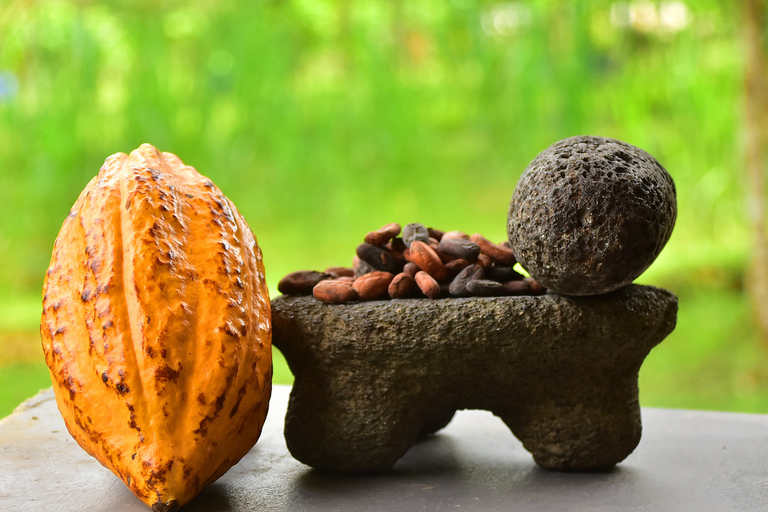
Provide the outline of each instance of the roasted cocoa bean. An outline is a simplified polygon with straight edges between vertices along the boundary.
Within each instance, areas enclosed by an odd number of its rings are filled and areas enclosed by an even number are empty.
[[[460,271],[450,284],[449,291],[452,296],[459,297],[468,296],[467,285],[470,281],[484,278],[484,270],[482,266],[478,264],[472,264]]]
[[[502,283],[488,279],[477,279],[467,282],[466,289],[469,294],[475,296],[494,296],[502,294]]]
[[[354,277],[356,278],[376,270],[375,268],[365,261],[361,259],[357,256],[353,256],[353,261]]]
[[[516,263],[516,259],[511,248],[491,242],[480,234],[476,233],[471,236],[469,239],[479,245],[482,253],[487,255],[494,260],[504,265],[512,266]]]
[[[458,238],[444,238],[440,241],[438,249],[442,252],[451,256],[471,261],[476,261],[481,251],[479,245],[469,240]]]
[[[448,231],[450,232],[445,232],[441,240],[442,242],[442,239],[462,239],[469,240],[469,235],[461,231]]]
[[[445,253],[439,250],[435,250],[435,252],[438,256],[441,261],[444,265],[456,259],[456,258]]]
[[[427,230],[430,237],[435,239],[439,242],[444,234],[443,230],[439,230],[434,228],[428,227]]]
[[[402,238],[396,237],[389,242],[390,248],[392,251],[401,253],[405,251],[407,248]]]
[[[547,289],[532,277],[525,277],[523,281],[527,283],[529,286],[531,293],[535,295],[540,295],[546,293]]]
[[[493,259],[489,256],[488,255],[481,252],[482,253],[478,256],[477,263],[479,264],[485,268],[490,267],[493,263]]]
[[[374,271],[357,278],[352,285],[358,296],[362,300],[371,300],[379,298],[386,294],[390,283],[394,277],[392,273],[381,271]]]
[[[409,262],[404,265],[404,267],[403,272],[410,276],[412,278],[414,278],[416,274],[420,269],[419,268],[415,263]]]
[[[390,297],[394,299],[409,297],[415,285],[415,281],[413,277],[404,272],[395,276],[389,284],[387,291]]]
[[[330,303],[340,303],[355,300],[370,300],[388,295],[393,298],[413,297],[419,291],[431,298],[446,296],[537,295],[546,293],[546,288],[532,278],[524,277],[513,269],[516,259],[508,241],[496,245],[478,233],[471,236],[457,230],[446,232],[417,223],[408,224],[401,230],[399,223],[390,223],[366,234],[364,243],[357,247],[352,267],[328,267],[325,272],[309,271],[294,272],[284,277],[277,286],[281,293],[294,295],[312,293],[320,300]]]
[[[418,240],[426,243],[429,239],[429,233],[426,227],[418,223],[412,223],[406,225],[403,229],[402,234],[402,238],[406,246],[410,248],[412,242]]]
[[[522,280],[524,276],[515,271],[512,266],[505,266],[493,265],[485,269],[485,278],[493,280],[502,283],[514,280]]]
[[[383,245],[390,240],[398,235],[401,230],[401,226],[397,223],[390,223],[383,226],[377,230],[367,233],[364,239],[366,243],[374,245]]]
[[[328,267],[324,272],[331,275],[335,278],[344,277],[354,277],[354,268],[336,266],[334,267]]]
[[[429,274],[422,270],[415,275],[415,282],[424,295],[431,299],[436,299],[440,297],[440,286],[436,280]]]
[[[357,256],[377,270],[394,274],[401,272],[402,266],[392,255],[389,251],[379,246],[366,243],[358,245],[356,250]]]
[[[528,283],[523,280],[512,280],[502,284],[503,295],[527,295],[531,293],[531,291]]]
[[[428,245],[421,241],[416,240],[412,242],[406,257],[411,262],[415,263],[419,268],[432,276],[436,281],[441,282],[446,280],[448,275],[444,265],[434,250]]]
[[[389,241],[383,246],[393,257],[398,263],[403,264],[405,263],[405,258],[403,253],[407,248],[400,238],[396,238]]]
[[[324,273],[306,270],[293,272],[285,276],[278,284],[278,291],[287,295],[307,295],[312,294],[313,287],[320,281],[333,278],[330,273]]]
[[[451,261],[445,264],[446,269],[448,273],[449,279],[453,279],[458,273],[471,264],[468,260],[459,258]]]
[[[404,265],[406,262],[403,252],[396,251],[392,250],[389,246],[389,244],[388,244],[382,247],[384,247],[390,253],[392,257],[398,264],[400,266]]]
[[[316,284],[312,291],[315,298],[323,302],[331,304],[339,304],[349,302],[357,299],[357,294],[351,283],[346,282],[342,282],[338,280],[323,280]]]

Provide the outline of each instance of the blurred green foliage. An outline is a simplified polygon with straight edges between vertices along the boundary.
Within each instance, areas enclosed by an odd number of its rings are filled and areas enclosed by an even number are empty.
[[[754,332],[742,286],[750,239],[742,192],[742,52],[737,7],[728,1],[638,2],[539,0],[496,2],[481,0],[288,0],[265,2],[16,0],[0,4],[0,202],[6,209],[0,220],[0,304],[28,304],[26,312],[0,313],[0,331],[27,332],[33,361],[40,356],[35,333],[42,281],[56,234],[74,200],[110,153],[131,151],[145,141],[177,155],[216,182],[246,216],[264,252],[270,290],[289,271],[348,264],[363,234],[388,222],[420,222],[440,228],[479,232],[499,242],[505,238],[506,209],[519,174],[537,153],[556,140],[579,133],[616,137],[648,150],[669,170],[677,184],[679,208],[677,227],[663,255],[639,281],[665,286],[681,295],[680,327],[649,358],[641,377],[643,405],[768,411],[768,376],[758,370],[768,359]],[[20,378],[0,365],[0,382]],[[291,378],[283,366],[278,382]]]

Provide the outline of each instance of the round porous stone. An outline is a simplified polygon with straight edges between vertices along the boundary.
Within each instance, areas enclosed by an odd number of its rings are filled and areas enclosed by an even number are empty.
[[[671,176],[651,155],[639,148],[618,140],[592,136],[576,136],[559,141],[541,152],[527,167],[516,186],[509,208],[508,227],[509,239],[518,261],[536,280],[554,292],[566,295],[593,295],[607,293],[629,284],[651,265],[669,239],[676,219],[676,190]]]

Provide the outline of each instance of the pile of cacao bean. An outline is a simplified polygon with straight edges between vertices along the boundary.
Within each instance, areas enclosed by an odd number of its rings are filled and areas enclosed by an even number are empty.
[[[322,302],[336,304],[360,300],[391,299],[426,297],[432,299],[452,297],[518,295],[540,295],[547,290],[532,278],[523,276],[514,269],[516,260],[508,241],[497,245],[479,234],[468,235],[460,231],[445,232],[416,223],[407,224],[402,230],[400,224],[392,223],[366,234],[364,242],[357,247],[352,267],[329,267],[324,272],[304,270],[288,274],[278,283],[278,291],[287,295],[312,295]]]

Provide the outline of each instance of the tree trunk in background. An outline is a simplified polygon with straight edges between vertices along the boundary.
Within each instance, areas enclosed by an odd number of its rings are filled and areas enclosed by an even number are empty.
[[[768,343],[768,241],[766,237],[765,175],[768,162],[768,61],[763,36],[766,25],[766,0],[744,0],[744,31],[746,42],[746,75],[745,79],[746,97],[746,163],[748,204],[754,233],[752,261],[748,279],[748,288],[752,299],[754,312],[763,341]]]

